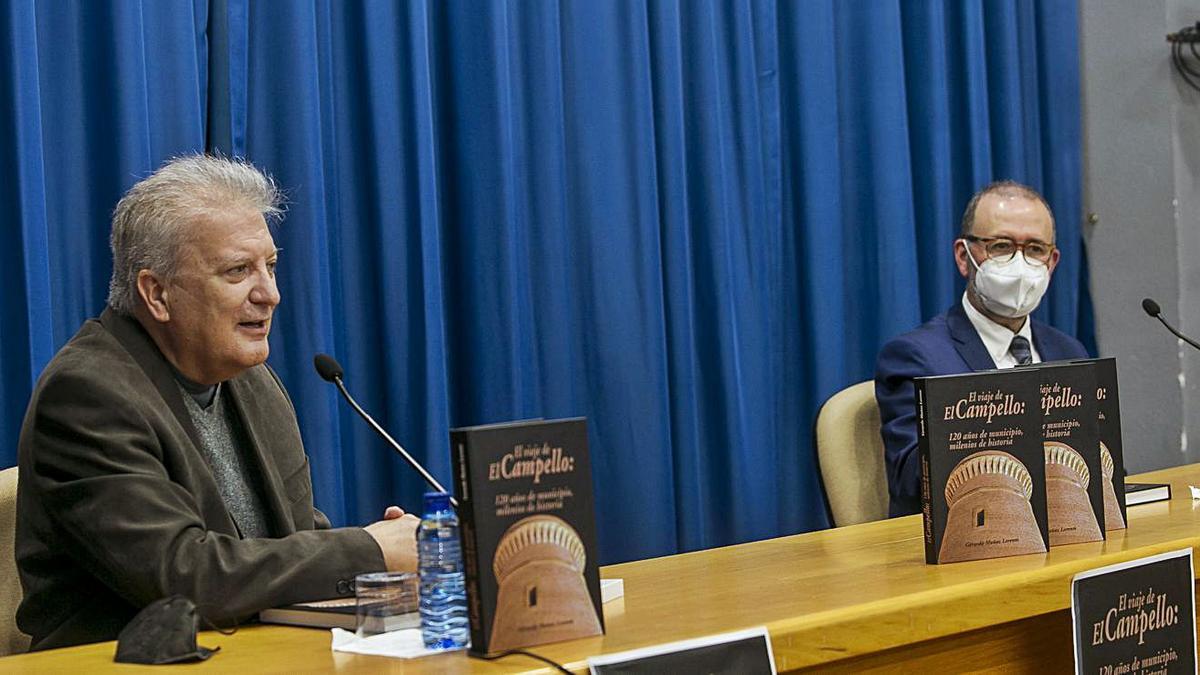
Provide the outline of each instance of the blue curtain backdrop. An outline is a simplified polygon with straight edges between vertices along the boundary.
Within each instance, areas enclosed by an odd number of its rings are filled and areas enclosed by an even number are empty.
[[[449,481],[448,427],[529,417],[588,416],[603,563],[642,558],[827,527],[811,438],[814,412],[830,393],[869,376],[881,342],[950,307],[963,289],[950,255],[961,209],[974,189],[996,178],[1014,178],[1042,188],[1056,213],[1063,259],[1039,317],[1093,344],[1081,234],[1080,116],[1075,2],[766,2],[249,2],[245,0],[42,2],[11,0],[0,11],[0,167],[2,319],[0,402],[0,466],[12,465],[24,406],[39,371],[84,319],[101,311],[109,272],[108,216],[121,192],[171,155],[207,149],[247,157],[276,176],[289,195],[288,217],[279,229],[281,305],[270,358],[294,396],[313,469],[318,504],[338,523],[367,523],[389,502],[416,509],[423,487],[311,371],[311,356],[320,350],[337,354],[359,399],[445,482]]]

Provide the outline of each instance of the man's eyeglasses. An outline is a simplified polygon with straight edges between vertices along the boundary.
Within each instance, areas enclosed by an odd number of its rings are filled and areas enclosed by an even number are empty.
[[[1054,244],[1047,243],[1035,240],[1022,243],[1018,243],[1008,238],[982,237],[968,235],[962,238],[972,242],[982,243],[988,258],[1001,262],[1007,262],[1013,259],[1018,251],[1021,251],[1026,260],[1032,263],[1047,264],[1055,248]]]

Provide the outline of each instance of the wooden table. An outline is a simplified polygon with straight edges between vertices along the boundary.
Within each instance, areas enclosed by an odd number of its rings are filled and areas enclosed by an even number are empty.
[[[1129,508],[1129,530],[1110,533],[1108,541],[1057,547],[1045,554],[935,566],[925,566],[920,517],[916,516],[605,567],[601,576],[625,579],[625,597],[605,605],[608,635],[531,649],[582,673],[588,656],[756,626],[767,625],[780,672],[810,668],[849,672],[902,669],[909,672],[944,672],[1000,667],[1013,672],[1070,672],[1073,658],[1070,616],[1070,578],[1079,571],[1200,544],[1200,506],[1193,507],[1187,484],[1200,484],[1200,464],[1134,476],[1140,482],[1171,482],[1174,500]],[[199,644],[223,648],[208,662],[183,666],[191,672],[389,672],[406,673],[515,672],[542,668],[538,662],[519,656],[489,663],[457,653],[410,661],[332,653],[327,630],[251,625],[230,636],[205,631]],[[113,664],[115,644],[111,642],[0,659],[0,671],[37,672],[149,671],[144,667]]]

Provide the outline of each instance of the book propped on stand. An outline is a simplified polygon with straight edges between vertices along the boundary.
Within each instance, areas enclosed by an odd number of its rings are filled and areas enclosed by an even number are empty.
[[[1042,419],[1038,403],[1039,376],[1033,371],[1013,369],[970,374],[915,378],[926,559],[928,563],[946,563],[1048,551],[1045,466],[1042,442]]]
[[[586,419],[574,419],[518,422],[452,429],[450,434],[456,495],[459,507],[473,653],[485,654],[604,633]]]

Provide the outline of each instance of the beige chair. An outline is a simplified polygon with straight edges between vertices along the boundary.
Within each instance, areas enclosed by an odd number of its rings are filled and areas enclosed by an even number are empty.
[[[15,560],[14,543],[16,516],[16,499],[18,472],[16,466],[0,472],[0,656],[25,652],[29,645],[29,637],[20,632],[16,624],[15,614],[22,597],[22,589],[18,578]]]
[[[880,414],[875,398],[873,381],[864,381],[842,390],[828,399],[818,412],[815,429],[818,460],[823,481],[836,527],[887,518],[889,501],[882,440],[880,434]]]

